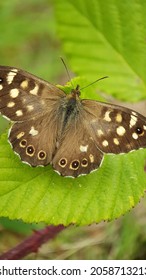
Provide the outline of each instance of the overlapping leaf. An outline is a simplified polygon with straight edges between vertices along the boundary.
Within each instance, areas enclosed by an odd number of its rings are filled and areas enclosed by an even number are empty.
[[[84,75],[91,81],[103,76],[108,75],[109,77],[108,81],[98,84],[97,87],[102,90],[124,100],[136,101],[145,98],[146,94],[146,40],[145,42],[146,34],[146,2],[140,0],[122,1],[116,1],[110,0],[106,1],[98,0],[81,0],[77,1],[71,0],[64,0],[66,1],[56,0],[56,13],[58,21],[58,28],[60,36],[63,42],[63,46],[65,51],[68,56],[72,70],[79,75]]]

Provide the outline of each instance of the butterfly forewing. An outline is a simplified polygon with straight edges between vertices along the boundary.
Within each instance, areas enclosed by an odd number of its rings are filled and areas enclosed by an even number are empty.
[[[53,107],[54,103],[59,99],[65,95],[64,92],[59,89],[55,86],[39,78],[19,69],[10,67],[0,66],[0,113],[7,117],[9,119],[13,121],[24,121],[36,117],[43,115],[50,110],[48,108],[49,106]],[[46,102],[48,98],[49,102]]]
[[[111,104],[102,103],[92,100],[81,100],[79,97],[79,85],[67,95],[55,86],[29,73],[19,69],[10,67],[0,66],[0,112],[14,123],[9,133],[9,140],[13,149],[20,157],[22,161],[28,163],[32,166],[35,166],[51,164],[56,171],[63,176],[67,176],[76,177],[85,174],[87,174],[96,169],[100,166],[104,157],[104,153],[114,153],[112,154],[126,153],[137,149],[146,147],[146,118],[132,110]]]
[[[96,101],[88,100],[83,100],[82,102],[85,112],[86,112],[84,116],[84,121],[90,132],[90,134],[93,138],[96,145],[102,152],[107,153],[119,154],[120,153],[126,153],[130,151],[135,150],[146,147],[146,118],[140,114],[127,108],[122,107],[111,104],[101,103]]]

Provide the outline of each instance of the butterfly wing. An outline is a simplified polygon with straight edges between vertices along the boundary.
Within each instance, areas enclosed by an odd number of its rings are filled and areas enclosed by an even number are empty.
[[[58,111],[60,107],[61,99],[65,97],[64,92],[53,85],[29,73],[19,69],[5,66],[0,66],[0,113],[2,114],[12,121],[15,121],[9,133],[9,140],[15,152],[20,155],[21,159],[33,166],[42,165],[47,165],[51,160],[55,149],[58,127],[57,128],[58,120]]]
[[[55,105],[57,101],[65,96],[64,92],[55,86],[27,72],[19,69],[5,66],[0,66],[0,113],[12,121],[23,121],[28,120],[35,117],[39,117],[43,114],[50,111]]]
[[[93,139],[95,144],[102,152],[107,153],[119,154],[120,153],[126,153],[130,151],[135,150],[146,147],[146,118],[140,114],[127,108],[110,104],[102,103],[96,101],[90,100],[82,100],[82,104],[84,109],[84,122],[87,129],[89,133]]]
[[[12,128],[10,129],[9,136],[9,140],[11,144],[13,149],[20,157],[22,161],[31,165],[32,166],[46,165],[50,163],[52,159],[53,154],[56,148],[56,142],[58,130],[58,119],[57,115],[52,115],[51,113],[48,117],[48,114],[39,118],[25,122],[21,122],[13,124]]]
[[[96,169],[101,165],[104,153],[114,153],[112,154],[126,153],[133,150],[146,147],[146,118],[132,110],[122,107],[110,104],[102,103],[91,100],[81,100],[82,105],[77,115],[68,124],[59,142],[58,148],[52,161],[54,169],[64,176],[76,177],[80,175],[87,174]]]
[[[64,132],[60,140],[59,141],[58,148],[53,159],[52,163],[53,167],[57,172],[63,176],[76,177],[82,175],[87,174],[96,169],[100,166],[103,158],[103,154],[96,146],[93,140],[90,136],[90,134],[84,126],[84,123],[80,112],[76,119],[69,123]]]

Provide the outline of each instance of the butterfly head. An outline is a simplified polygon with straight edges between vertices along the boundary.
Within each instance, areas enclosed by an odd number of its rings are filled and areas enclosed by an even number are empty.
[[[78,85],[77,84],[76,88],[71,90],[71,97],[75,99],[77,99],[81,94],[80,90],[80,86]]]

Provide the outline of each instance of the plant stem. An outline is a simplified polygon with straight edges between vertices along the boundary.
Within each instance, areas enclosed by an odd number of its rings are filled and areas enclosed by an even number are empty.
[[[52,226],[48,226],[43,229],[36,231],[33,232],[33,234],[15,247],[6,252],[1,255],[0,256],[0,260],[18,260],[23,258],[28,255],[28,254],[33,252],[37,252],[40,246],[44,243],[51,239],[52,239],[60,232],[65,229],[65,226],[61,225],[55,226],[50,225]]]

